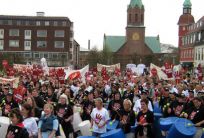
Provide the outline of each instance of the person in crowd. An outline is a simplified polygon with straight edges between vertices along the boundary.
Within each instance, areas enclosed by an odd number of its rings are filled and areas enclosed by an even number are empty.
[[[194,137],[196,138],[200,138],[201,137],[203,132],[202,129],[203,127],[204,129],[204,108],[202,102],[203,102],[201,98],[199,97],[195,97],[193,100],[193,104],[194,104],[193,108],[189,109],[189,112],[188,110],[184,117],[186,117],[194,123],[197,128],[197,132]]]
[[[81,102],[83,110],[82,116],[82,120],[91,120],[91,113],[94,107],[95,107],[94,96],[93,91],[89,92],[87,91],[84,93],[88,94],[88,99],[84,99],[82,103]]]
[[[13,108],[19,108],[19,107],[18,103],[13,100],[13,91],[10,89],[5,98],[5,100],[0,101],[2,102],[1,106],[2,112],[2,116],[4,116],[8,117],[10,112]]]
[[[25,99],[25,103],[29,104],[32,108],[32,116],[35,117],[40,118],[41,116],[41,114],[42,110],[38,107],[37,106],[35,101],[33,97],[31,96],[30,96]]]
[[[139,133],[139,136],[143,136],[145,135],[149,138],[154,138],[154,133],[152,131],[153,129],[152,128],[154,120],[154,117],[153,112],[148,109],[148,105],[149,101],[147,99],[143,99],[139,102],[141,102],[141,108],[142,110],[138,113],[137,118],[137,126],[135,130],[135,138],[139,137],[138,136]]]
[[[107,110],[108,109],[103,108],[103,100],[101,98],[97,98],[96,100],[95,98],[95,103],[96,109],[95,107],[91,113],[91,129],[93,129],[93,136],[96,136],[97,137],[106,132],[106,125],[108,121],[110,118],[109,119],[109,114]]]
[[[45,100],[46,100],[47,91],[49,91],[47,89],[48,87],[46,83],[44,82],[43,81],[41,89],[39,93],[40,96]]]
[[[123,99],[127,99],[131,100],[132,103],[133,101],[134,95],[134,91],[133,91],[131,86],[128,84],[126,86],[126,90],[123,95]]]
[[[2,84],[2,92],[0,94],[0,101],[2,104],[2,101],[6,99],[6,96],[9,92],[9,85],[8,84],[4,84],[3,86]]]
[[[42,97],[40,96],[39,95],[38,90],[36,88],[32,90],[32,95],[36,103],[37,107],[41,108],[42,110],[43,108],[45,103]]]
[[[56,113],[56,114],[60,124],[61,124],[62,128],[64,131],[65,136],[68,138],[73,138],[73,132],[74,132],[72,124],[73,118],[73,111],[72,107],[68,104],[68,99],[66,95],[64,94],[62,94],[59,98],[58,105],[57,103],[56,110],[55,109]]]
[[[131,126],[135,126],[135,114],[133,110],[132,109],[132,103],[129,99],[125,99],[123,102],[123,108],[120,112],[120,118],[121,116],[120,121],[120,126],[123,130],[125,134],[130,133],[131,131]]]
[[[23,123],[29,134],[29,137],[32,138],[37,138],[38,134],[38,127],[36,121],[36,119],[32,117],[32,106],[30,104],[26,103],[22,105],[21,108],[21,113],[23,117],[24,118]]]
[[[136,101],[134,106],[133,109],[136,114],[138,114],[141,110],[141,100],[143,99],[147,99],[148,91],[149,90],[143,89],[143,91],[141,93],[141,98]],[[148,100],[148,109],[151,111],[153,111],[153,107],[151,101]]]
[[[54,114],[54,107],[50,104],[45,104],[44,107],[44,116],[43,114],[39,121],[38,126],[38,138],[51,138],[55,137],[55,134],[58,129],[59,125],[58,119],[57,118]]]
[[[45,102],[46,100],[48,104],[49,103],[53,104],[53,105],[57,103],[57,97],[56,93],[54,93],[52,86],[48,86],[47,93],[45,97]]]
[[[121,109],[122,111],[123,105],[123,101],[121,97],[120,92],[116,92],[114,95],[114,99],[109,102],[108,109],[110,114],[111,120],[120,120],[120,114],[119,113]]]
[[[17,108],[15,108],[11,110],[9,114],[9,117],[11,121],[11,123],[8,127],[7,131],[6,138],[29,138],[29,134],[23,123],[23,116],[21,114],[19,109]]]

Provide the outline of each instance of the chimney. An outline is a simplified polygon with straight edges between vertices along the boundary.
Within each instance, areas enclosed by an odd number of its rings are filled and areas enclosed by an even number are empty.
[[[90,50],[90,40],[88,40],[88,50]]]
[[[45,16],[45,12],[36,12],[36,16],[42,17]]]

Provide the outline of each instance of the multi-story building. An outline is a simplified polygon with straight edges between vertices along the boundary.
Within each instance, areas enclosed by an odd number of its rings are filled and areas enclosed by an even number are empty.
[[[194,17],[191,14],[191,10],[192,4],[190,0],[185,0],[183,6],[183,14],[180,16],[178,24],[179,26],[179,39],[178,43],[179,47],[180,63],[185,66],[190,67],[197,67],[199,63],[200,64],[203,66],[204,66],[204,17],[200,18],[197,22],[194,21]]]
[[[37,12],[37,16],[14,16],[0,15],[0,54],[8,54],[13,56],[14,63],[39,63],[41,58],[46,58],[49,66],[67,66],[69,62],[73,60],[73,51],[70,51],[70,47],[73,47],[74,41],[73,22],[71,22],[69,18],[65,17],[58,17],[44,16],[44,12]],[[17,61],[15,60],[20,59]]]

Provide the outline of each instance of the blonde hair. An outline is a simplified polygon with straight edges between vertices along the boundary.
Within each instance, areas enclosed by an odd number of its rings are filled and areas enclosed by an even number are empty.
[[[129,99],[125,99],[123,102],[124,103],[122,104],[127,103],[131,106],[129,107],[132,107],[132,103]]]
[[[54,108],[52,104],[48,103],[44,105],[44,108],[47,107],[51,109],[52,111],[52,115],[54,112]]]
[[[61,95],[60,95],[59,99],[62,98],[64,98],[66,100],[66,104],[68,104],[68,100],[67,95],[63,94]],[[58,103],[60,103],[60,100],[58,100]]]

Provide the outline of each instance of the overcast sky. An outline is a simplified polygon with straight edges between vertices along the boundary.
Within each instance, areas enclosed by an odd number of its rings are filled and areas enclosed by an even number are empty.
[[[46,16],[65,16],[70,18],[74,23],[75,38],[81,46],[87,48],[89,38],[91,41],[91,47],[96,46],[102,49],[103,41],[103,37],[104,33],[107,35],[125,35],[126,20],[127,12],[127,6],[131,0],[1,0],[0,14],[5,15],[35,15],[37,11],[44,11]],[[143,4],[145,5],[145,16],[146,36],[155,36],[160,35],[160,41],[163,43],[173,44],[173,45],[177,46],[178,32],[178,28],[177,24],[179,17],[182,13],[183,4],[184,0],[143,0]],[[192,4],[192,13],[194,16],[196,21],[204,15],[204,0],[191,0]]]

